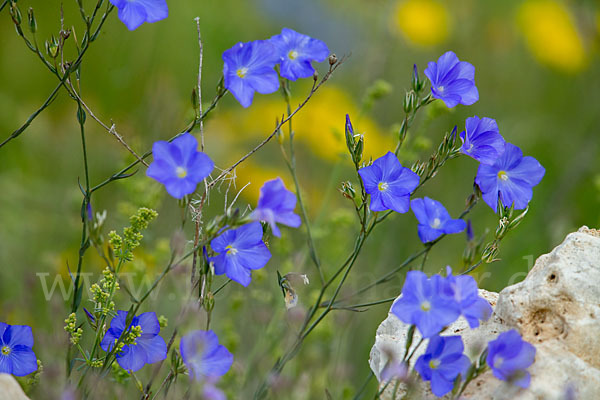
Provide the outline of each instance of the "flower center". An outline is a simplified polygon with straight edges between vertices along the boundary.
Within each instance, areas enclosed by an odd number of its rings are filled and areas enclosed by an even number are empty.
[[[294,60],[298,57],[298,52],[295,50],[291,50],[288,54],[289,59]]]
[[[502,181],[507,181],[509,178],[507,174],[504,170],[500,170],[497,175],[499,179],[504,180]]]
[[[176,175],[180,178],[185,178],[187,175],[187,170],[185,168],[181,167],[177,167],[175,173],[176,171]]]
[[[430,310],[431,309],[431,305],[429,301],[423,301],[420,306],[421,310],[426,312]]]
[[[3,355],[7,356],[11,353],[11,349],[7,346],[3,346],[1,349],[2,356]]]
[[[239,251],[235,248],[231,246],[233,245],[228,245],[226,248],[227,252],[226,254],[236,255],[238,252]]]
[[[436,359],[431,359],[429,363],[429,367],[432,369],[436,369],[438,368],[440,364],[440,360]]]
[[[471,152],[474,146],[473,144],[470,144],[469,149],[468,147],[467,152]]]
[[[442,92],[443,93],[445,89],[444,86],[438,86],[437,89],[438,92]]]
[[[435,218],[430,224],[431,228],[436,229],[438,229],[441,225],[441,220],[439,218]]]
[[[248,72],[248,68],[244,67],[237,69],[236,74],[241,78],[245,78],[245,77]]]
[[[500,368],[502,365],[504,361],[504,359],[502,357],[498,356],[494,358],[494,367],[496,368]]]
[[[389,186],[390,185],[386,182],[380,182],[378,185],[378,189],[380,192],[384,192],[388,190]]]

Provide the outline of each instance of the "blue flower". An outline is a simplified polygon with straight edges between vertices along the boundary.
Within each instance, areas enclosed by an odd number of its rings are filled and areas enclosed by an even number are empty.
[[[198,183],[207,177],[212,171],[214,167],[214,163],[205,153],[197,151],[198,143],[194,136],[188,133],[186,133],[174,139],[171,143],[164,141],[159,141],[154,143],[153,148],[154,161],[149,166],[146,173],[148,177],[152,178],[165,185],[167,192],[172,196],[179,199],[195,191]]]
[[[10,325],[0,322],[0,373],[11,374],[17,376],[25,376],[38,370],[37,359],[32,349],[34,342],[31,327],[27,326],[14,325]]]
[[[479,320],[488,320],[493,311],[491,306],[488,301],[479,295],[477,284],[475,280],[472,276],[466,275],[453,276],[450,267],[447,267],[447,276],[446,278],[451,294],[450,294],[459,305],[461,313],[465,318],[472,329],[479,326]]]
[[[251,270],[263,268],[271,257],[270,252],[262,240],[263,232],[260,222],[253,222],[236,229],[226,231],[211,241],[211,248],[217,253],[221,253],[208,259],[214,263],[215,274],[220,275],[224,273],[231,279],[247,287],[251,280]]]
[[[454,382],[459,374],[464,378],[470,366],[470,361],[468,357],[463,354],[464,346],[460,336],[439,336],[435,335],[430,339],[425,353],[418,358],[415,364],[415,369],[421,376],[424,381],[431,381],[431,389],[433,394],[439,397],[443,396],[452,390],[454,386]]]
[[[417,187],[420,179],[418,175],[409,169],[403,167],[397,158],[392,152],[388,153],[374,161],[372,165],[361,168],[358,172],[364,184],[366,192],[371,195],[370,208],[373,211],[382,211],[391,209],[399,213],[405,213],[409,210],[410,204],[410,195]]]
[[[475,68],[470,63],[459,60],[454,52],[449,51],[438,59],[437,63],[433,62],[428,62],[428,67],[424,72],[431,82],[432,97],[443,100],[448,108],[452,108],[459,104],[470,105],[479,100],[479,94],[474,79]]]
[[[392,305],[391,312],[395,315],[402,321],[409,324],[416,325],[424,338],[429,338],[439,333],[443,328],[456,320],[460,315],[460,307],[448,293],[449,291],[448,284],[444,278],[437,274],[428,279],[426,274],[420,271],[409,271],[406,276],[401,297]]]
[[[223,53],[224,67],[223,71],[225,88],[229,90],[243,107],[248,107],[251,105],[255,91],[262,94],[268,94],[277,91],[279,87],[279,78],[274,68],[279,61],[279,55],[274,45],[268,41],[254,41],[245,43],[240,42]]]
[[[515,385],[526,389],[530,383],[530,374],[526,370],[534,361],[536,350],[534,346],[523,340],[517,331],[513,329],[512,330],[499,334],[498,338],[488,343],[488,352],[486,361],[492,370],[494,376],[501,380],[508,381]]]
[[[482,199],[497,213],[498,198],[501,193],[501,202],[505,207],[509,207],[514,204],[514,209],[525,209],[532,197],[532,187],[538,185],[545,174],[545,170],[539,162],[535,158],[528,156],[524,158],[520,148],[510,143],[506,143],[505,150],[501,157],[497,159],[493,165],[480,164],[475,181],[482,192]]]
[[[465,125],[466,130],[460,133],[460,137],[463,143],[461,148],[461,152],[473,158],[483,164],[493,164],[503,154],[505,147],[505,142],[499,131],[496,121],[490,118],[481,118],[474,116],[467,119]]]
[[[197,330],[189,333],[182,337],[180,345],[180,352],[183,360],[189,372],[190,377],[197,380],[208,380],[211,384],[213,379],[224,375],[230,368],[233,362],[233,355],[224,346],[219,344],[219,340],[216,334],[211,330],[206,331],[202,330]]]
[[[281,62],[281,67],[280,72],[281,76],[290,80],[294,81],[300,78],[307,78],[313,76],[315,70],[311,64],[311,61],[323,62],[329,55],[329,50],[326,44],[321,41],[299,33],[287,28],[283,28],[281,34],[272,37],[270,40],[277,49]]]
[[[163,338],[159,335],[160,329],[160,325],[154,312],[147,312],[134,317],[129,325],[128,330],[134,327],[141,327],[141,336],[137,337],[134,343],[124,345],[121,351],[116,354],[116,358],[119,365],[125,370],[136,371],[140,369],[146,364],[151,364],[165,359],[167,355],[167,347]],[[110,328],[106,333],[101,343],[101,347],[104,351],[109,352],[126,329],[127,312],[119,310],[116,316],[111,320]]]
[[[126,25],[128,29],[132,31],[136,29],[145,22],[152,23],[164,19],[168,17],[168,8],[166,0],[109,0],[118,10],[119,19]]]
[[[423,199],[415,199],[411,201],[410,206],[415,216],[419,222],[418,229],[418,233],[420,240],[424,243],[431,242],[437,239],[443,234],[451,234],[461,232],[466,229],[466,222],[461,219],[452,219],[447,211],[441,203],[425,196]]]
[[[260,191],[260,195],[257,207],[250,216],[255,220],[264,221],[269,224],[274,235],[280,238],[281,234],[277,223],[296,228],[301,225],[301,219],[294,211],[297,199],[294,193],[286,189],[282,180],[278,178],[265,182]]]

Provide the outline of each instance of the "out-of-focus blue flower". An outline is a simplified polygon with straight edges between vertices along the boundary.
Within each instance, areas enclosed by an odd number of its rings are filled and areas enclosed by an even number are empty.
[[[440,336],[436,335],[430,339],[425,353],[418,358],[415,364],[415,369],[421,376],[424,381],[431,381],[431,389],[433,394],[439,397],[443,396],[452,390],[454,386],[454,381],[460,373],[464,379],[470,365],[469,358],[463,354],[464,346],[460,336]]]
[[[493,165],[480,164],[475,181],[482,192],[482,199],[497,213],[498,199],[500,193],[502,203],[505,207],[509,207],[514,204],[514,209],[525,209],[532,197],[532,187],[538,185],[545,174],[545,170],[542,166],[535,158],[528,156],[524,157],[520,148],[510,143],[506,143],[504,153],[496,161]]]
[[[202,330],[197,330],[189,333],[182,337],[180,345],[180,350],[182,358],[189,372],[190,377],[197,380],[212,382],[214,378],[218,378],[228,372],[233,362],[233,356],[224,346],[219,344],[219,340],[216,334],[211,330],[206,331]]]
[[[447,266],[447,275],[446,279],[449,285],[451,291],[451,295],[459,305],[461,313],[465,318],[472,329],[479,326],[479,320],[488,320],[493,311],[491,306],[488,301],[479,295],[477,284],[475,280],[472,276],[466,275],[453,276],[451,268]]]
[[[425,196],[423,199],[415,199],[411,201],[410,206],[419,223],[418,228],[418,233],[420,240],[424,243],[430,242],[435,240],[443,234],[451,234],[461,232],[466,229],[466,222],[461,219],[452,219],[447,211],[441,203]]]
[[[464,61],[460,61],[454,52],[448,51],[439,58],[437,62],[430,62],[424,72],[431,82],[432,97],[443,100],[448,108],[452,108],[459,104],[470,105],[478,101],[479,97],[478,91],[474,79],[475,67],[469,63]]]
[[[496,121],[490,118],[474,116],[466,119],[465,130],[459,134],[463,144],[461,148],[461,152],[473,158],[483,164],[493,164],[501,156],[505,149],[505,143],[504,139],[500,134]]]
[[[118,10],[119,19],[126,25],[128,29],[132,31],[136,29],[145,22],[152,23],[164,19],[168,17],[168,8],[166,0],[109,0]]]
[[[136,371],[142,368],[146,364],[151,364],[165,359],[167,355],[167,347],[163,338],[159,336],[160,328],[159,322],[154,312],[147,312],[134,317],[127,329],[140,326],[141,330],[141,335],[135,339],[135,343],[123,346],[122,350],[116,354],[116,358],[119,365],[126,370]],[[116,341],[126,329],[127,312],[119,310],[111,322],[110,327],[101,342],[101,348],[107,352],[111,351]]]
[[[153,154],[154,160],[147,169],[146,175],[165,185],[167,192],[172,196],[179,199],[194,192],[198,183],[207,177],[212,171],[214,167],[214,163],[205,153],[197,151],[198,143],[195,137],[188,132],[174,139],[171,143],[164,141],[158,141],[153,144]]]
[[[251,105],[255,91],[262,94],[267,94],[275,92],[279,87],[279,78],[274,68],[279,61],[279,53],[273,44],[270,41],[262,40],[244,43],[240,42],[223,53],[224,67],[223,71],[225,88],[229,90],[243,107],[248,107]]]
[[[409,210],[410,204],[410,195],[417,187],[420,179],[418,175],[409,169],[402,166],[398,159],[392,152],[388,153],[374,161],[372,165],[361,168],[358,172],[363,182],[366,192],[371,195],[370,206],[371,211],[382,211],[391,209],[399,213],[405,213]]]
[[[296,228],[301,225],[301,219],[294,211],[297,199],[294,193],[286,189],[282,179],[278,178],[265,182],[261,189],[257,208],[252,212],[251,217],[255,220],[263,221],[269,224],[274,235],[280,237],[281,233],[277,225],[277,223]]]
[[[218,255],[209,258],[210,261],[214,263],[215,274],[220,275],[224,273],[231,279],[247,287],[251,280],[251,270],[263,268],[271,257],[270,252],[262,240],[263,232],[260,222],[253,222],[236,229],[226,231],[211,241],[211,247]]]
[[[283,77],[293,81],[299,78],[305,78],[312,77],[315,71],[311,63],[313,61],[322,62],[329,56],[329,50],[326,44],[321,41],[287,28],[283,28],[281,34],[272,37],[270,40],[277,49],[281,63],[280,75]]]
[[[391,311],[395,315],[402,321],[409,324],[416,325],[424,338],[429,338],[439,333],[443,328],[456,320],[460,315],[460,308],[458,304],[449,294],[448,284],[444,278],[437,274],[428,279],[426,274],[420,271],[408,271],[406,277],[401,296],[392,306]]]
[[[406,363],[394,360],[390,360],[383,368],[380,373],[380,381],[385,382],[395,379],[403,380],[407,379],[408,375],[408,369]]]
[[[34,342],[31,326],[11,325],[0,322],[0,373],[11,374],[17,376],[25,376],[38,370],[37,359],[32,349]]]
[[[201,400],[226,400],[226,396],[225,393],[215,386],[213,382],[208,381],[204,383],[202,390],[202,395]]]
[[[525,370],[534,362],[536,351],[535,347],[531,344],[523,340],[520,335],[516,330],[513,329],[506,332],[501,333],[498,338],[488,343],[488,352],[486,361],[492,370],[495,377],[501,380],[508,381],[517,386],[524,388],[529,387],[530,381],[530,374]]]

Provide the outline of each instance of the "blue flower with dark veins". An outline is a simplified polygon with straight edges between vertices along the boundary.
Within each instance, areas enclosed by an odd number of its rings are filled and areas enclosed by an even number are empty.
[[[526,369],[534,362],[536,351],[535,347],[531,344],[523,340],[520,335],[516,330],[512,329],[508,331],[501,333],[498,338],[488,343],[488,352],[486,362],[492,370],[494,376],[501,380],[507,381],[517,386],[524,388],[529,387],[531,378],[529,373]]]
[[[132,31],[136,29],[145,22],[151,23],[159,21],[168,17],[168,8],[166,0],[109,0],[118,10],[119,19],[126,25],[128,29]]]
[[[463,144],[461,147],[461,152],[473,158],[483,164],[493,164],[503,154],[505,147],[505,143],[504,139],[500,134],[496,121],[490,118],[480,118],[476,116],[466,119],[465,130],[459,134]]]
[[[454,382],[460,373],[464,381],[471,363],[468,357],[463,354],[464,346],[460,336],[440,336],[436,335],[430,339],[425,353],[418,358],[415,364],[415,369],[421,376],[424,381],[430,381],[432,393],[437,396],[441,397],[450,392],[454,386]]]
[[[281,34],[272,37],[270,40],[276,47],[280,58],[280,72],[281,76],[290,80],[294,81],[300,78],[305,78],[312,77],[315,71],[311,63],[312,61],[323,62],[329,55],[329,50],[326,44],[321,41],[287,28],[283,28]]]
[[[449,234],[458,233],[464,231],[467,225],[465,221],[461,219],[452,219],[447,211],[441,203],[425,196],[423,199],[415,199],[411,201],[410,206],[415,216],[419,222],[418,229],[418,233],[420,240],[424,243],[432,242],[438,238],[443,234]]]
[[[273,93],[279,89],[279,78],[277,73],[274,68],[280,60],[279,54],[275,46],[269,40],[259,40],[245,43],[240,42],[231,48],[225,51],[222,56],[224,63],[223,71],[225,88],[229,90],[240,104],[246,108],[250,106],[253,100],[254,92],[265,94]]]
[[[424,338],[429,338],[439,333],[443,328],[456,320],[460,315],[460,306],[449,293],[448,283],[445,278],[437,274],[428,279],[425,273],[413,270],[407,273],[401,296],[394,302],[390,311],[402,321],[408,324],[416,325]]]
[[[469,63],[464,61],[460,61],[454,52],[448,51],[439,58],[437,62],[430,62],[424,72],[430,81],[432,94],[434,98],[443,100],[448,108],[452,108],[459,104],[468,105],[474,104],[479,98],[478,90],[475,84],[474,76],[475,70],[474,66]]]
[[[25,376],[35,372],[38,368],[36,356],[32,349],[34,342],[31,326],[10,325],[0,322],[0,373],[11,374],[17,376]]]
[[[165,185],[167,192],[175,198],[180,199],[189,194],[194,192],[198,183],[202,182],[212,171],[214,167],[213,161],[205,153],[197,151],[198,143],[195,137],[187,132],[175,139],[171,143],[164,141],[158,141],[153,144],[153,154],[154,160],[147,169],[146,175]]]
[[[506,207],[514,206],[515,209],[525,209],[532,198],[533,193],[532,188],[539,184],[545,173],[545,169],[535,158],[528,156],[524,157],[520,148],[510,143],[506,143],[504,153],[497,159],[493,165],[480,164],[475,180],[481,191],[483,200],[496,212],[498,207],[498,199],[500,195],[502,204]]]
[[[117,341],[125,329],[130,331],[125,333],[124,338],[126,343],[116,355],[117,362],[123,369],[134,372],[140,369],[145,365],[155,363],[164,360],[167,355],[167,347],[163,338],[159,335],[160,329],[160,325],[154,312],[146,312],[134,317],[126,329],[127,312],[119,310],[110,323],[110,328],[106,333],[101,342],[101,348],[107,352],[111,351]],[[125,337],[135,332],[139,334],[132,342],[128,342]]]
[[[216,275],[226,274],[227,277],[247,287],[251,281],[251,271],[257,269],[263,268],[272,256],[262,239],[263,233],[262,225],[258,222],[253,222],[235,229],[227,230],[211,241],[211,248],[218,254],[214,257],[210,257],[209,261],[214,263],[214,270]]]
[[[415,190],[419,183],[420,177],[408,168],[403,167],[397,157],[391,152],[388,153],[374,161],[372,165],[360,168],[358,172],[363,182],[366,192],[371,195],[370,206],[371,211],[383,211],[391,209],[399,213],[405,213],[409,210],[410,204],[410,195]]]
[[[251,216],[254,220],[263,221],[269,224],[274,235],[280,237],[281,233],[277,224],[282,224],[287,226],[296,228],[301,225],[301,218],[293,212],[297,201],[296,195],[292,192],[286,189],[282,179],[278,178],[265,182],[261,189],[257,207],[252,213]]]

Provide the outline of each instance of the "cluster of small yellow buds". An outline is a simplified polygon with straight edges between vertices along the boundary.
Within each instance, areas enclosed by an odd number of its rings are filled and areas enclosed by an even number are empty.
[[[109,232],[109,242],[118,258],[125,261],[131,261],[133,257],[132,251],[139,246],[143,237],[141,231],[147,228],[150,222],[158,216],[157,212],[151,209],[145,208],[140,208],[135,215],[131,216],[130,219],[131,226],[124,228],[122,237],[114,231]]]
[[[72,333],[71,338],[70,340],[73,345],[77,345],[79,342],[83,334],[83,332],[82,328],[78,328],[75,332]]]
[[[74,333],[76,330],[76,325],[77,321],[75,313],[71,313],[64,321],[66,324],[64,328],[65,331],[70,333]]]
[[[88,363],[91,367],[96,368],[100,368],[104,365],[104,361],[101,359],[96,359],[88,361]]]
[[[96,308],[102,308],[101,306],[107,302],[109,298],[109,293],[104,291],[98,284],[95,283],[91,286],[90,291],[91,291],[93,296],[93,300],[96,305]]]
[[[115,276],[110,269],[111,268],[106,267],[103,271],[103,278],[100,282],[104,291],[109,292],[112,290],[117,290],[120,289],[119,283],[115,281]],[[113,288],[114,285],[114,289]]]
[[[164,328],[168,326],[168,318],[163,315],[161,315],[158,317],[158,321],[161,328]]]
[[[118,235],[115,230],[111,231],[110,231],[108,235],[109,239],[109,243],[116,253],[118,253],[122,247],[123,243],[123,240],[120,235]]]
[[[132,326],[129,333],[124,337],[123,343],[126,345],[135,345],[137,344],[136,340],[142,335],[142,330],[141,326],[137,325],[138,326]]]

